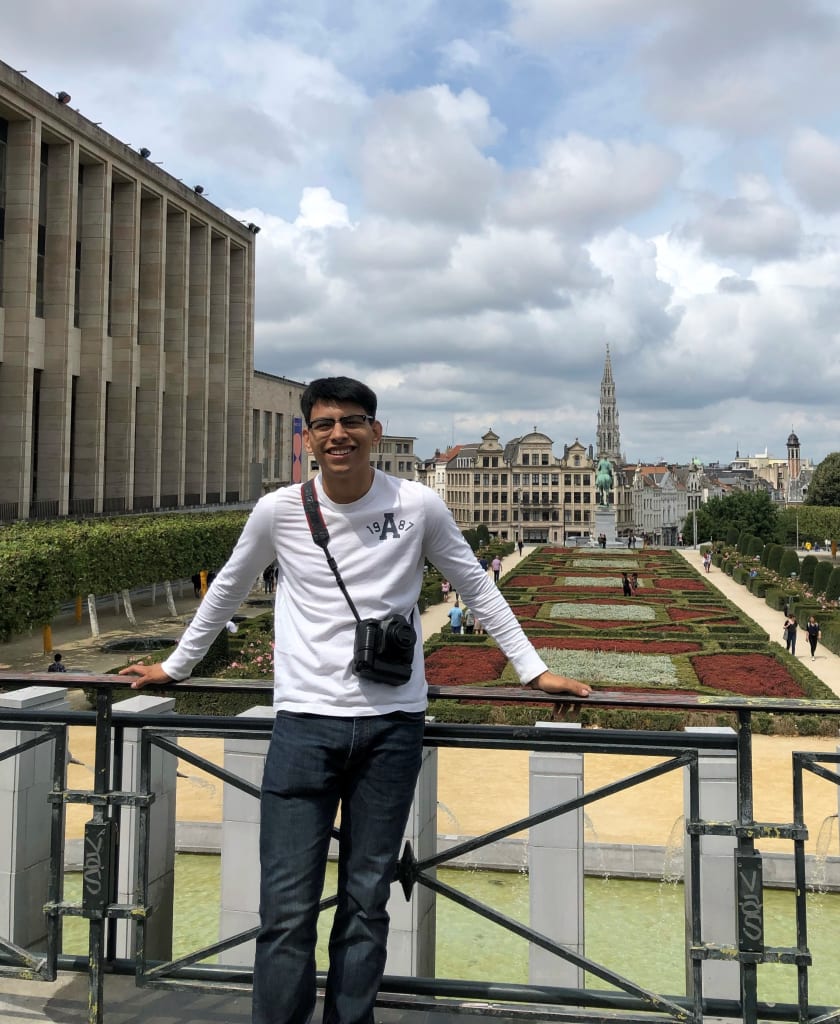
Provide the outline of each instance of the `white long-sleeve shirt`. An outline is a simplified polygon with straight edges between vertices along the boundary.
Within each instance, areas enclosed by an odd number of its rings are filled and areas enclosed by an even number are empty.
[[[396,612],[412,619],[418,634],[410,680],[399,687],[362,680],[352,671],[355,619],[329,567],[323,550],[314,543],[303,508],[300,485],[292,485],[266,495],[255,506],[229,560],[215,579],[176,649],[161,665],[172,679],[186,678],[205,653],[213,639],[247,595],[254,580],[275,558],[280,568],[275,600],[274,709],[337,716],[379,715],[395,711],[424,711],[428,700],[417,602],[426,557],[443,573],[510,660],[521,680],[529,681],[547,669],[495,585],[489,580],[441,499],[427,487],[376,471],[371,489],[357,502],[336,505],[325,495],[319,476],[314,483],[330,538],[329,549],[361,618],[383,619]]]

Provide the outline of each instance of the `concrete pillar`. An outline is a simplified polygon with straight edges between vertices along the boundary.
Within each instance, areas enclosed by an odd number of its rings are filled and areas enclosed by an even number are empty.
[[[177,757],[154,746],[151,751],[151,790],[154,794],[149,821],[149,851],[148,856],[149,902],[155,909],[146,922],[145,954],[148,959],[170,959],[172,950],[174,884]],[[123,806],[120,821],[117,900],[121,903],[134,903],[137,899],[136,876],[138,853],[138,826],[139,810]],[[124,733],[121,790],[138,793],[140,785],[140,728],[126,728]],[[175,699],[142,694],[113,704],[114,713],[159,714],[164,717],[174,709]],[[136,931],[132,923],[121,919],[117,927],[117,957],[130,957],[134,956]]]
[[[253,376],[253,345],[249,333],[249,279],[248,254],[242,246],[231,245],[229,251],[230,266],[229,287],[229,330],[226,451],[227,457],[226,486],[228,500],[243,500],[249,497],[248,471],[249,451],[249,435],[251,423],[251,387]]]
[[[105,471],[104,512],[118,512],[131,508],[134,488],[134,465],[136,398],[139,370],[139,347],[137,340],[139,253],[139,189],[136,182],[114,181],[111,188],[110,205],[110,276],[108,296],[106,329],[111,337],[112,363],[106,386]]]
[[[77,150],[74,144],[51,143],[48,147],[44,273],[44,349],[40,387],[37,463],[37,500],[55,503],[55,511],[64,516],[68,511],[70,444],[73,408],[72,395],[72,378],[78,375],[79,353],[79,333],[70,327],[73,321],[73,290],[75,257]]]
[[[32,476],[32,425],[33,375],[37,362],[32,348],[34,331],[43,325],[43,321],[35,322],[35,274],[38,232],[40,123],[35,121],[9,121],[6,154],[6,174],[2,367],[0,371],[0,503],[16,506],[18,516],[28,517]]]
[[[531,928],[583,956],[584,951],[584,814],[580,809],[551,819],[530,829],[528,843],[530,914]],[[583,755],[575,752],[560,753],[533,751],[529,757],[530,797],[529,814],[534,814],[553,806],[583,795]],[[583,970],[531,943],[529,957],[529,983],[567,987],[583,987]],[[539,727],[558,731],[581,728],[578,723],[541,723]]]
[[[159,506],[162,441],[162,415],[164,376],[164,331],[166,220],[164,200],[160,197],[143,196],[140,206],[139,284],[138,328],[137,339],[139,347],[139,386],[137,394],[134,461],[134,510],[153,508]]]
[[[79,293],[80,368],[76,391],[75,429],[73,434],[72,471],[70,482],[70,511],[103,511],[106,407],[106,383],[112,373],[112,340],[108,332],[109,241],[111,230],[111,169],[104,163],[89,163],[80,168],[77,238],[80,249],[80,270]]]
[[[700,841],[701,860],[700,873],[702,940],[719,945],[735,945],[737,941],[734,851],[737,845],[734,837],[720,836],[701,836]],[[699,753],[700,816],[704,821],[735,821],[737,817],[737,758],[735,750],[707,750]],[[703,994],[705,998],[738,999],[740,991],[738,963],[712,960],[703,962]],[[685,837],[685,884],[686,936],[689,943],[691,934],[691,879],[689,867],[689,836]],[[733,729],[693,727],[686,732],[733,736]],[[684,802],[686,818],[689,812],[689,771],[684,768]],[[693,992],[691,962],[686,960],[686,991],[690,996]]]
[[[210,274],[210,230],[206,224],[194,220],[190,222],[189,243],[189,286],[187,395],[186,410],[186,445],[188,452],[185,469],[185,504],[192,505],[203,503],[206,491],[207,457],[208,376],[209,372]]]
[[[260,807],[259,800],[226,783],[223,790],[220,938],[225,938],[257,926],[259,922],[259,839]],[[224,769],[257,786],[261,785],[269,738],[256,737],[242,739],[224,738]],[[220,957],[223,963],[248,966],[254,965],[255,939],[232,948]],[[275,719],[274,708],[256,705],[237,717]]]
[[[224,501],[226,493],[228,373],[230,259],[229,238],[213,237],[211,243],[209,352],[208,363],[207,480],[207,503]]]
[[[185,212],[169,206],[166,214],[165,303],[164,344],[165,374],[163,382],[162,417],[161,506],[176,507],[183,504],[186,451],[187,326],[188,316],[188,265],[187,218]]]
[[[435,977],[436,911],[436,894],[422,885],[415,886],[410,900],[406,901],[401,885],[394,882],[389,903],[390,925],[386,970],[389,974],[424,977]],[[415,797],[410,810],[401,848],[409,841],[417,859],[423,859],[434,855],[437,850],[437,778],[438,756],[437,748],[424,748]]]
[[[48,898],[52,806],[48,798],[52,785],[54,743],[50,741],[0,762],[0,819],[3,835],[0,845],[0,934],[19,946],[44,950],[46,942],[46,919],[43,908]],[[65,688],[32,686],[0,695],[0,708],[45,712],[69,710]],[[22,728],[18,730],[0,730],[0,751],[4,752],[35,737],[38,730]]]

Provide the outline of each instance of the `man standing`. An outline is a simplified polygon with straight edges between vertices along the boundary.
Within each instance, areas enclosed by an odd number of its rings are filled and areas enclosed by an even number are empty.
[[[498,584],[500,575],[500,571],[502,567],[502,562],[498,555],[495,555],[491,563],[491,566],[493,573],[494,582]]]
[[[139,677],[133,687],[185,678],[238,607],[263,567],[275,559],[279,567],[275,601],[275,721],[262,784],[260,851],[260,921],[254,969],[253,1024],[307,1024],[316,999],[315,950],[318,911],[333,824],[340,807],[338,889],[323,1010],[324,1024],[373,1024],[373,1009],[385,963],[388,923],[387,902],[421,759],[427,691],[421,642],[409,647],[409,678],[373,681],[357,670],[356,623],[322,549],[314,543],[298,484],[266,494],[256,505],[234,549],[174,652],[158,666],[132,665],[121,673]],[[381,473],[370,466],[370,451],[382,436],[375,393],[358,381],[341,377],[313,380],[302,396],[305,447],[320,467],[314,486],[329,537],[329,553],[362,620],[418,620],[417,603],[427,557],[457,588],[494,637],[525,684],[551,692],[588,696],[589,686],[549,672],[495,586],[487,579],[442,500],[430,488]]]

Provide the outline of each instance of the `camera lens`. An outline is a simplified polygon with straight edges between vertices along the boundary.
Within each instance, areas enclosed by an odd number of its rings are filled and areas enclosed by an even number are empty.
[[[394,647],[405,650],[413,649],[416,641],[416,634],[412,625],[406,620],[402,616],[391,619],[387,624],[386,637],[386,642]]]

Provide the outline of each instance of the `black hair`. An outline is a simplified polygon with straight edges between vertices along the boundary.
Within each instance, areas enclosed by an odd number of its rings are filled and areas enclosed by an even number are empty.
[[[301,396],[300,404],[307,426],[309,426],[312,408],[318,402],[352,403],[361,406],[368,415],[375,417],[377,409],[377,396],[366,384],[352,378],[341,376],[316,379],[309,384]]]
[[[55,662],[59,662],[63,659],[61,653],[57,652],[54,655],[54,660]]]

